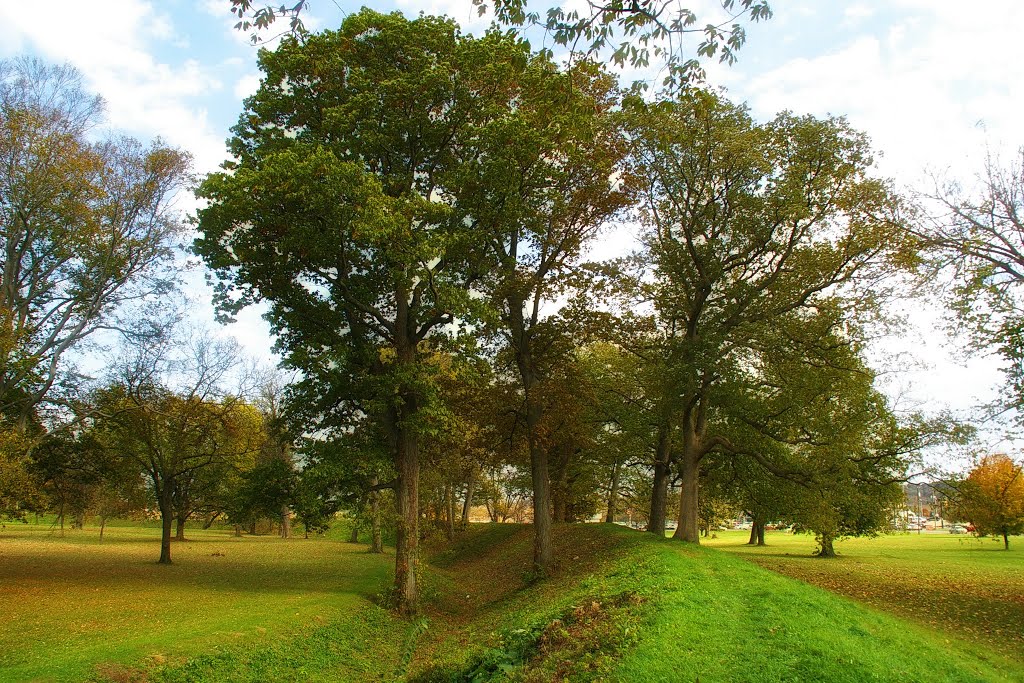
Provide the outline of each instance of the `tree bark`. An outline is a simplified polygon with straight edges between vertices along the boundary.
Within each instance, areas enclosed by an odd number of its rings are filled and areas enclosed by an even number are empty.
[[[539,443],[537,428],[540,421],[541,409],[527,398],[527,423],[529,447],[531,456],[531,476],[533,488],[533,515],[534,537],[533,570],[539,576],[547,576],[553,568],[553,549],[551,539],[551,502],[547,455],[546,449]]]
[[[175,541],[185,541],[185,532],[186,518],[180,515],[176,517],[176,526]]]
[[[747,545],[757,545],[757,527],[756,522],[751,525],[749,539]]]
[[[754,527],[756,531],[757,541],[757,546],[765,546],[765,520],[759,520],[761,521],[755,522]]]
[[[280,536],[283,539],[291,538],[292,535],[290,522],[291,514],[290,510],[287,504],[283,504],[281,509]]]
[[[1004,549],[1008,551],[1009,550],[1008,539],[1008,533],[1004,531],[1002,535],[1004,542]]]
[[[378,554],[383,552],[380,517],[380,492],[375,490],[370,493],[371,511],[371,543],[370,552]],[[379,483],[375,476],[370,483],[375,486]]]
[[[520,351],[519,365],[525,392],[527,436],[531,460],[531,477],[533,492],[533,525],[534,529],[533,568],[535,574],[541,577],[548,575],[553,567],[553,549],[551,539],[551,494],[547,451],[540,442],[538,431],[542,415],[542,408],[535,396],[539,380],[532,370],[528,353]]]
[[[565,491],[562,487],[561,482],[556,486],[552,486],[551,494],[552,522],[557,523],[563,523],[567,522],[567,503]]]
[[[353,524],[352,528],[349,542],[354,544],[359,542],[358,525],[358,520],[353,518]]]
[[[616,462],[613,465],[611,481],[609,487],[609,493],[607,503],[607,509],[605,519],[605,523],[614,523],[617,514],[618,492],[620,480],[620,463]]]
[[[515,358],[524,391],[525,419],[531,466],[531,480],[533,492],[533,523],[534,533],[533,572],[540,577],[548,575],[553,567],[553,549],[551,539],[551,503],[549,470],[547,449],[542,445],[538,432],[543,412],[537,394],[542,377],[538,373],[533,353],[531,335],[532,327],[528,327],[527,318],[525,314],[526,297],[518,294],[511,294],[506,299],[509,330],[515,352]],[[540,299],[534,299],[534,311],[528,321],[530,326],[536,324]],[[514,239],[509,255],[514,265],[518,242]]]
[[[681,477],[679,514],[677,528],[672,538],[686,542],[699,544],[698,509],[699,460],[694,448],[690,447],[686,444],[680,459]]]
[[[99,538],[102,542],[104,536],[105,524],[107,520],[106,515],[100,515],[100,529]]]
[[[687,542],[699,544],[698,522],[699,518],[699,501],[698,497],[700,461],[704,454],[704,440],[706,432],[706,405],[704,397],[700,394],[685,411],[682,423],[682,452],[680,456],[680,468],[681,480],[678,524],[673,538]]]
[[[476,482],[475,470],[471,470],[466,483],[466,492],[462,510],[461,520],[463,527],[467,527],[469,522],[469,518]]]
[[[454,540],[456,520],[456,506],[454,488],[454,484],[446,485],[447,535],[449,541]]]
[[[665,533],[667,510],[668,487],[671,470],[670,466],[671,458],[671,446],[670,429],[667,423],[659,425],[656,455],[654,465],[654,476],[651,501],[651,507],[647,531],[664,538]]]
[[[162,530],[161,537],[161,548],[160,557],[158,561],[159,564],[172,564],[171,555],[171,545],[172,527],[174,516],[173,503],[171,493],[171,488],[165,481],[158,494],[158,504],[161,515],[161,526]]]
[[[416,613],[418,605],[417,573],[419,529],[418,492],[419,476],[418,441],[415,434],[408,429],[399,426],[397,436],[396,468],[398,475],[396,498],[398,513],[396,543],[395,601],[397,610],[400,614],[409,615]],[[405,405],[407,411],[413,406]]]
[[[829,534],[821,534],[819,540],[820,546],[816,554],[818,557],[825,558],[833,558],[837,556],[833,546],[833,537]]]

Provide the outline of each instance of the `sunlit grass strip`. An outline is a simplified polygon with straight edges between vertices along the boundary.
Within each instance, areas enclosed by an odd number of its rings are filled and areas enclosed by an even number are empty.
[[[811,537],[776,532],[767,534],[767,548],[745,546],[746,532],[719,532],[718,537],[707,544],[742,556],[765,567],[808,582],[943,632],[950,638],[971,640],[989,650],[1024,661],[1024,550],[1003,550],[1002,540],[944,533],[907,533],[844,541],[838,547],[841,556],[836,561],[820,561],[810,556],[814,543]]]

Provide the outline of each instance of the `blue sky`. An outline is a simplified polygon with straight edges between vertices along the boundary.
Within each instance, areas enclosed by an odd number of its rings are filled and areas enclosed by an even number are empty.
[[[733,99],[746,101],[758,118],[768,118],[784,108],[800,113],[843,115],[870,135],[878,152],[878,171],[904,188],[925,189],[927,169],[971,182],[988,148],[1007,159],[1024,140],[1020,119],[1024,106],[1024,47],[1017,32],[1024,23],[1024,3],[1002,0],[971,4],[955,0],[775,0],[771,21],[748,27],[748,41],[736,66],[708,65],[709,83],[726,88]],[[198,173],[213,170],[224,158],[224,142],[241,109],[241,100],[258,86],[257,52],[245,36],[234,30],[228,0],[104,0],[96,4],[73,0],[41,0],[35,3],[0,0],[0,58],[30,53],[52,62],[70,62],[80,69],[88,85],[107,100],[108,125],[145,140],[158,136],[193,153]],[[907,339],[879,346],[880,362],[898,351],[913,351],[923,368],[891,378],[890,393],[964,408],[977,399],[991,398],[999,380],[990,361],[958,359],[957,343],[946,341],[938,330],[938,306],[914,304]],[[476,34],[485,29],[468,0],[403,0],[373,5],[379,11],[447,13]],[[359,5],[333,0],[311,0],[307,23],[312,28],[331,28]],[[265,354],[270,344],[257,312],[249,312],[233,331],[254,354]],[[688,4],[704,18],[716,12],[715,0],[698,0]],[[623,238],[613,233],[598,252],[611,254],[626,247]],[[193,291],[200,302],[210,299],[196,276]],[[652,74],[627,71],[623,79],[652,78]],[[192,201],[185,196],[181,206],[188,211]],[[196,316],[211,317],[207,305]],[[544,11],[546,2],[530,8]]]

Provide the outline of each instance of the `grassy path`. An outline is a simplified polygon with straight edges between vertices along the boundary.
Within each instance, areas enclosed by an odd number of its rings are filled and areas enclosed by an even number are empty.
[[[799,579],[942,632],[950,637],[966,640],[1024,662],[1024,538],[1016,538],[1009,551],[1003,550],[1001,541],[940,533],[902,534],[866,539],[849,539],[838,544],[839,559],[823,561],[810,556],[815,544],[810,536],[768,532],[766,548],[746,546],[747,532],[719,532],[719,538],[708,541],[707,545],[741,556],[771,570]]]

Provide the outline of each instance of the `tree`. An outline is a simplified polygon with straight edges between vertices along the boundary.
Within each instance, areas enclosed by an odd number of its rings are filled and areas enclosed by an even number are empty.
[[[551,310],[577,277],[584,252],[608,221],[630,201],[613,180],[625,151],[611,114],[619,101],[614,78],[591,63],[579,62],[568,72],[560,72],[546,58],[534,57],[514,78],[506,80],[502,101],[517,103],[505,115],[494,117],[482,131],[475,156],[461,180],[473,227],[487,238],[489,274],[482,282],[496,317],[491,324],[506,347],[519,380],[533,486],[534,568],[540,576],[550,571],[554,560],[550,537],[551,505],[548,452],[540,434],[545,412],[544,387],[552,373],[571,355],[573,322]]]
[[[634,148],[630,183],[640,192],[650,277],[640,291],[653,303],[669,356],[673,402],[667,407],[678,430],[677,460],[681,477],[680,518],[675,538],[698,543],[698,487],[700,463],[710,452],[727,449],[727,438],[713,429],[722,402],[745,386],[757,386],[757,374],[749,372],[770,349],[757,346],[758,333],[788,316],[796,322],[817,310],[830,309],[842,313],[832,324],[844,325],[852,311],[870,311],[878,295],[870,289],[887,264],[903,254],[897,199],[884,182],[868,177],[871,160],[867,139],[839,119],[820,120],[783,113],[764,126],[755,124],[744,110],[711,93],[693,91],[673,100],[649,104],[632,97],[626,104],[627,125]],[[857,306],[843,303],[840,295],[856,298]]]
[[[233,130],[226,172],[210,175],[198,192],[210,205],[199,212],[200,237],[194,247],[220,279],[217,297],[222,310],[231,312],[261,298],[271,305],[268,315],[287,365],[304,373],[312,404],[323,407],[324,428],[331,429],[354,417],[370,417],[387,436],[398,476],[396,492],[399,511],[396,560],[395,603],[402,612],[415,611],[419,507],[419,452],[425,417],[437,404],[429,357],[432,345],[444,343],[480,304],[469,292],[482,275],[474,247],[479,238],[463,199],[475,138],[483,121],[508,113],[502,85],[528,58],[524,47],[505,35],[491,34],[480,40],[464,39],[452,22],[427,16],[414,20],[364,10],[347,18],[339,31],[320,34],[301,42],[287,38],[275,53],[261,52],[260,64],[266,76]]]
[[[127,304],[165,293],[174,281],[173,258],[174,238],[181,234],[181,224],[169,201],[187,178],[189,155],[156,142],[147,147],[129,137],[95,137],[95,129],[102,121],[103,100],[84,91],[79,73],[69,66],[50,67],[32,58],[0,62],[0,252],[3,268],[0,283],[0,413],[8,423],[25,433],[37,407],[67,370],[66,353],[99,330],[117,325],[116,315]]]
[[[973,468],[966,480],[957,487],[954,497],[958,518],[970,520],[980,535],[1001,535],[1004,541],[1004,548],[1008,550],[1008,536],[1024,533],[1024,463],[1018,463],[1005,454],[987,455]]]
[[[189,340],[184,350],[168,338],[160,340],[171,345],[171,350],[140,347],[133,358],[127,357],[106,387],[95,392],[90,409],[98,443],[117,458],[135,463],[148,480],[160,511],[162,532],[159,564],[170,564],[172,527],[175,520],[190,513],[197,493],[191,487],[210,469],[246,468],[239,460],[252,461],[262,445],[262,430],[252,423],[259,413],[241,400],[240,392],[232,393],[225,388],[238,361],[238,348],[232,341],[221,341],[198,335]],[[214,485],[219,478],[211,476]]]
[[[959,183],[936,180],[934,190],[922,196],[921,218],[913,228],[925,253],[931,257],[925,261],[925,274],[931,282],[936,271],[950,273],[955,284],[950,296],[950,303],[964,329],[970,333],[979,348],[994,350],[1004,361],[1003,369],[1013,398],[1003,407],[1016,408],[1024,404],[1024,300],[1022,296],[1024,281],[1024,148],[1021,148],[1012,162],[1004,167],[990,155],[978,180],[979,190],[969,194]]]
[[[604,2],[589,0],[584,11],[557,6],[549,8],[542,19],[539,12],[528,12],[528,0],[472,0],[482,17],[491,8],[499,23],[526,31],[540,27],[557,45],[568,48],[574,57],[595,58],[611,46],[610,61],[622,66],[645,67],[652,61],[665,63],[668,73],[664,83],[676,86],[705,78],[700,60],[718,57],[720,62],[732,64],[747,37],[742,20],[756,22],[769,19],[772,15],[769,3],[763,0],[721,0],[721,6],[725,16],[699,26],[697,14],[677,0],[611,0]],[[251,39],[254,44],[261,41],[259,31],[269,29],[279,19],[288,21],[287,32],[305,36],[302,14],[309,6],[308,0],[278,5],[261,4],[252,0],[229,0],[232,12],[238,19],[235,29],[252,32]],[[685,38],[690,34],[700,34],[702,38],[694,54],[687,51]]]

